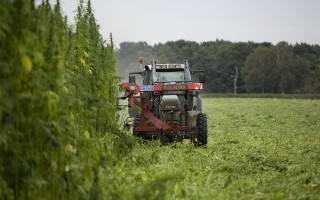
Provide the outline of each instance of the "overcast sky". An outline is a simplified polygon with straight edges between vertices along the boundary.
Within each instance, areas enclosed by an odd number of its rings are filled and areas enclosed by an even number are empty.
[[[151,44],[182,39],[200,42],[221,39],[235,42],[246,41],[262,42],[266,41],[275,44],[281,41],[286,41],[293,44],[303,42],[311,44],[320,44],[320,0],[91,0],[96,18],[101,27],[101,33],[105,39],[109,39],[109,33],[112,32],[115,42],[118,47],[120,43],[126,41],[145,41]],[[60,0],[64,14],[67,14],[72,24],[77,6],[79,0]]]

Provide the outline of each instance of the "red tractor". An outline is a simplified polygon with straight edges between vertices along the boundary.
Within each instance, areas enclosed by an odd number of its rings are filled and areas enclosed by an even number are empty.
[[[128,98],[129,104],[129,111],[130,117],[125,121],[124,125],[130,127],[129,121],[133,119],[133,134],[146,140],[160,139],[161,143],[170,143],[174,141],[181,141],[184,139],[190,139],[197,146],[205,146],[207,143],[207,121],[206,114],[202,113],[201,97],[199,95],[205,81],[205,74],[203,70],[197,70],[191,71],[187,60],[182,64],[157,64],[153,62],[149,65],[142,67],[143,58],[141,56],[140,61],[141,72],[133,72],[129,74],[129,83],[122,83],[122,87],[126,90],[122,99]],[[135,75],[141,75],[143,79],[143,85],[139,86],[135,80]],[[193,73],[198,73],[199,82],[195,83],[191,78]],[[141,108],[139,112],[133,111],[136,106]]]

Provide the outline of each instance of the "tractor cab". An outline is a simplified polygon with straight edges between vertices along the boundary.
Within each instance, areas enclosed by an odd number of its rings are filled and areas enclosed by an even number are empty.
[[[153,79],[155,83],[155,84],[170,83],[177,83],[186,81],[185,69],[185,65],[183,64],[157,64],[155,68],[156,72],[157,73],[153,73],[154,76]]]

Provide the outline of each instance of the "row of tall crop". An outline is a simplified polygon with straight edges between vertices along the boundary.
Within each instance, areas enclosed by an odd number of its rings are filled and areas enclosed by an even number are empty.
[[[5,0],[0,2],[0,175],[0,199],[100,199],[107,193],[108,183],[101,181],[102,171],[117,160],[119,155],[124,148],[119,148],[123,144],[123,134],[119,128],[117,120],[118,116],[115,102],[117,91],[118,78],[116,74],[116,60],[113,48],[112,35],[108,43],[102,38],[91,7],[90,1],[86,4],[81,0],[78,7],[75,19],[75,26],[68,25],[67,20],[62,14],[59,1],[52,7],[47,0],[36,6],[33,0]]]

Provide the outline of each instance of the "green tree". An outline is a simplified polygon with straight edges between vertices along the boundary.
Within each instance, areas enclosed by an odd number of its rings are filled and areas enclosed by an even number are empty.
[[[302,92],[307,93],[319,93],[320,91],[320,75],[319,71],[320,59],[319,54],[320,56],[320,46],[318,45],[311,45],[304,43],[302,43],[298,44],[298,43],[294,45],[293,51],[296,55],[301,57],[306,61],[310,63],[309,73],[307,73],[304,79],[304,86],[302,90]]]
[[[277,68],[274,76],[278,76],[277,80],[281,93],[286,93],[299,92],[303,86],[303,81],[310,68],[310,64],[306,60],[301,57],[294,54],[292,46],[285,42],[280,42],[275,46],[271,48],[273,56],[274,61],[276,62]]]
[[[244,62],[248,55],[252,53],[254,49],[249,45],[244,43],[234,43],[236,44],[227,45],[227,46],[223,45],[219,47],[216,56],[218,64],[218,68],[217,69],[220,74],[220,78],[222,79],[222,84],[220,84],[224,86],[223,92],[233,92],[234,87],[234,80],[236,72],[237,71],[241,71],[242,68],[244,64]],[[239,85],[239,89],[243,92],[243,88],[242,87],[243,81],[241,76],[237,82],[241,85]]]
[[[260,91],[262,93],[269,92],[273,92],[274,86],[274,79],[273,72],[274,72],[276,68],[276,64],[272,56],[272,52],[270,48],[262,47],[258,47],[253,54],[249,55],[245,62],[244,68],[242,70],[243,77],[245,82],[245,86],[248,91],[252,92],[256,92]]]

